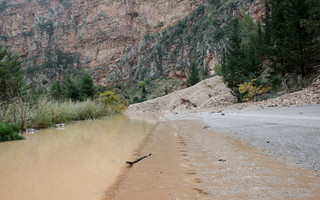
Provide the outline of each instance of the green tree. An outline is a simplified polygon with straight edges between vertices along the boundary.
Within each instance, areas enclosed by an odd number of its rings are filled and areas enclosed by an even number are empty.
[[[255,42],[258,37],[251,32],[255,30],[255,26],[251,26],[253,30],[249,28],[242,30],[238,19],[234,19],[231,23],[228,35],[229,40],[225,50],[224,50],[221,68],[221,73],[224,79],[227,84],[232,90],[233,94],[237,96],[239,101],[241,101],[241,95],[238,90],[238,85],[259,76],[261,73],[262,67],[261,62],[256,52],[255,46]],[[243,43],[242,38],[247,38],[247,42]],[[252,37],[247,36],[248,33],[250,33]]]
[[[288,73],[300,74],[304,77],[308,71],[307,67],[308,61],[308,57],[312,51],[309,47],[312,45],[313,36],[307,30],[306,26],[304,26],[302,22],[310,18],[310,8],[305,0],[271,0],[266,2],[266,6],[270,7],[270,13],[266,12],[265,27],[265,34],[271,37],[268,48],[268,57],[271,62],[271,67],[274,73],[281,74],[283,78]]]
[[[187,81],[187,86],[189,87],[194,85],[198,83],[199,81],[200,83],[200,79],[199,75],[198,70],[196,67],[196,63],[194,62],[192,62],[189,69],[189,75]]]
[[[10,51],[5,49],[0,46],[0,101],[8,101],[15,97],[22,96],[23,89],[24,84],[22,72],[21,67],[21,63],[19,60],[19,56],[16,54],[13,55]]]
[[[64,92],[60,83],[60,81],[56,80],[58,81],[54,81],[53,84],[52,82],[49,90],[49,95],[53,98],[58,100],[63,98],[64,94]]]
[[[146,98],[147,91],[145,87],[146,86],[146,82],[145,81],[141,81],[138,83],[138,87],[142,89],[141,94],[140,102],[144,101]]]
[[[80,98],[83,100],[89,98],[93,98],[96,93],[96,88],[94,84],[93,80],[89,74],[85,72],[80,78],[79,80]]]
[[[309,48],[310,51],[309,56],[309,65],[318,66],[320,65],[320,15],[320,1],[318,0],[307,0],[306,2],[309,8],[308,12],[309,16],[308,19],[306,19],[302,20],[302,25],[306,27],[308,32],[308,33],[312,35],[312,43],[310,47]]]
[[[265,25],[264,30],[265,30],[264,41],[267,46],[271,45],[270,44],[271,36],[271,26],[270,24],[271,20],[270,20],[271,18],[270,13],[271,15],[271,10],[269,0],[265,0],[265,18],[261,20],[263,21]]]
[[[239,21],[238,19],[234,19],[231,23],[230,29],[228,33],[228,37],[229,41],[225,51],[223,60],[221,68],[221,72],[223,76],[225,82],[227,82],[228,87],[229,87],[234,90],[242,81],[242,79],[244,68],[244,61],[243,63],[244,54],[243,50],[241,47],[242,39],[241,41],[240,30],[240,26]]]
[[[80,92],[76,81],[68,74],[67,73],[65,80],[63,81],[62,88],[63,88],[65,97],[70,99],[75,100],[73,101],[79,100],[80,96]]]

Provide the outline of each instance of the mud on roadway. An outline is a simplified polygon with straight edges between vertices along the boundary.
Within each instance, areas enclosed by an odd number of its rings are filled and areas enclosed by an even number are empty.
[[[312,171],[289,164],[271,155],[264,150],[253,146],[243,141],[222,133],[207,129],[206,125],[200,121],[190,120],[178,120],[176,121],[160,121],[154,130],[147,138],[138,150],[132,156],[132,160],[148,153],[152,152],[151,156],[123,170],[116,183],[106,191],[104,199],[129,199],[133,200],[150,199],[252,199],[320,199],[320,178]]]

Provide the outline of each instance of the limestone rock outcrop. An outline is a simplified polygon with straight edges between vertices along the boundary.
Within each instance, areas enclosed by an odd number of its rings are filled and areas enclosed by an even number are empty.
[[[160,51],[170,51],[167,56],[162,58],[161,63],[156,62],[151,50],[164,36],[163,32],[185,18],[202,3],[209,3],[202,0],[81,0],[0,0],[0,44],[19,54],[23,63],[28,79],[45,84],[56,79],[62,79],[65,73],[75,74],[82,69],[88,70],[93,77],[96,83],[104,84],[121,83],[131,80],[135,81],[147,78],[152,78],[162,75],[182,79],[187,75],[188,58],[192,53],[190,44],[186,43],[181,46],[173,44],[161,47]],[[225,5],[217,17],[221,27],[242,9],[247,10],[256,19],[260,18],[263,12],[263,0],[248,1],[244,0],[238,0],[236,4]],[[215,47],[209,48],[202,54],[203,66],[212,71],[218,62],[222,43],[218,41]],[[206,41],[198,41],[200,48]],[[191,27],[185,27],[185,32]],[[176,57],[171,61],[169,57]]]

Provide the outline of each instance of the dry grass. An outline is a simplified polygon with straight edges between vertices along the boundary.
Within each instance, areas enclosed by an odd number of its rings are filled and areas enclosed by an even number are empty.
[[[59,123],[68,123],[73,121],[99,118],[110,115],[114,114],[118,111],[115,108],[106,106],[97,100],[88,100],[80,102],[66,101],[62,102],[50,100],[43,98],[38,101],[37,105],[32,106],[20,100],[18,100],[10,104],[0,103],[0,121],[7,123],[16,123],[21,129],[32,128],[43,128],[53,126]]]

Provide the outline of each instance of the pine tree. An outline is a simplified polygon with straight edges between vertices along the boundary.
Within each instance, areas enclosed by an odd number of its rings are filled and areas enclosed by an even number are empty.
[[[308,12],[309,17],[306,19],[302,20],[302,25],[304,25],[311,36],[312,38],[312,43],[309,47],[309,53],[308,51],[309,58],[309,62],[308,64],[312,66],[319,66],[320,64],[320,13],[320,1],[318,0],[306,0],[306,3],[309,9]]]
[[[0,46],[0,101],[9,101],[14,98],[20,96],[21,98],[24,84],[21,66],[21,62],[19,60],[19,56],[15,54],[14,55],[9,51],[5,49]]]
[[[271,24],[270,26],[271,19],[270,14],[271,12],[269,0],[265,0],[265,19],[264,17],[263,21],[265,25],[264,30],[265,30],[264,41],[267,46],[269,46],[271,41]]]
[[[80,92],[78,88],[78,86],[76,82],[71,76],[67,74],[62,86],[62,87],[64,91],[65,97],[70,99],[75,100],[73,101],[79,100],[80,96]]]
[[[236,89],[239,83],[240,85],[242,73],[244,68],[243,63],[244,54],[241,48],[241,45],[242,41],[240,35],[240,28],[239,21],[238,19],[234,19],[231,23],[230,29],[228,33],[228,37],[229,41],[227,46],[226,49],[224,59],[225,60],[222,64],[222,66],[221,71],[224,78],[224,81],[227,82],[229,88]]]
[[[49,95],[53,98],[58,100],[63,98],[63,90],[61,85],[59,81],[57,80],[58,81],[54,81],[51,85],[49,92]]]
[[[305,76],[307,72],[306,68],[307,64],[308,47],[311,45],[312,37],[307,31],[306,27],[302,26],[301,22],[309,17],[309,8],[304,0],[272,0],[266,3],[266,6],[270,7],[270,11],[269,15],[266,8],[265,29],[265,35],[270,36],[270,42],[266,41],[269,46],[268,57],[272,64],[271,67],[274,72],[280,72],[283,77],[289,73],[301,74]]]
[[[241,100],[241,95],[238,90],[240,84],[241,84],[257,77],[260,75],[262,67],[260,59],[257,54],[256,50],[255,43],[258,37],[255,36],[243,43],[241,35],[241,28],[238,19],[234,19],[231,23],[228,35],[229,40],[226,49],[223,53],[223,56],[221,70],[222,75],[229,88],[232,88],[233,94],[237,96],[239,101]],[[252,36],[252,31],[248,29],[245,33],[250,33]],[[247,36],[243,34],[243,37],[247,37]]]
[[[89,74],[85,72],[84,72],[82,76],[81,76],[79,81],[80,91],[80,96],[81,100],[83,100],[87,98],[93,98],[96,93],[96,88],[94,84],[93,80]]]
[[[195,62],[192,62],[189,69],[189,76],[187,80],[187,87],[189,87],[194,85],[198,83],[199,81],[200,83],[200,76],[199,78],[198,68],[197,70]]]

